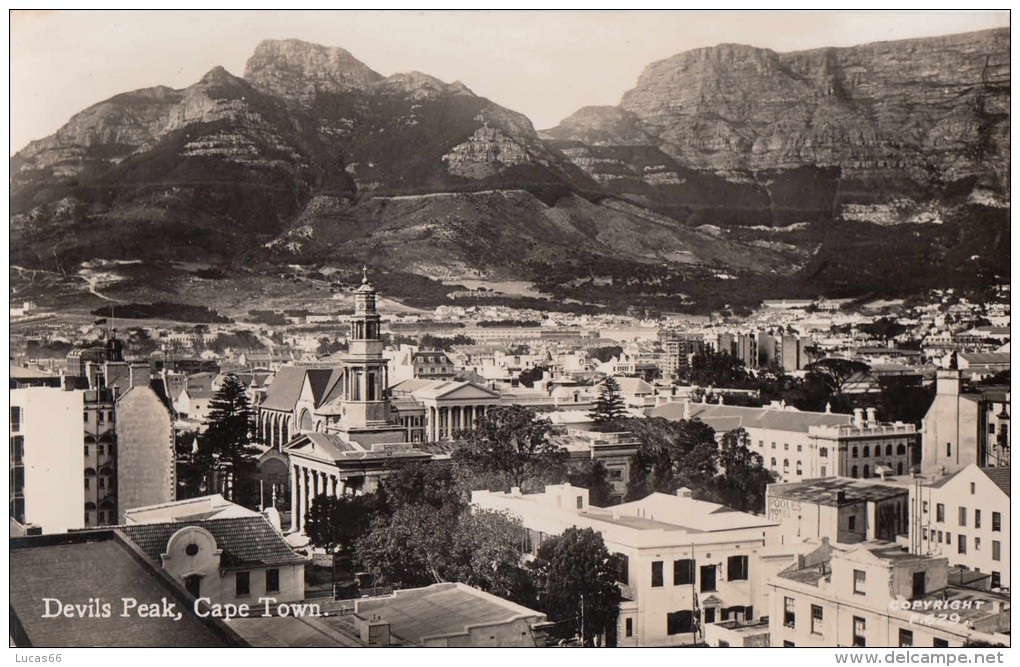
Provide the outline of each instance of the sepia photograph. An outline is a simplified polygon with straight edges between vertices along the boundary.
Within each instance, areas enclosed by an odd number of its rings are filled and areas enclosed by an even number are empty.
[[[754,653],[770,662],[1003,664],[1010,642],[1011,35],[1009,9],[969,10],[36,10],[9,11],[9,654],[19,662],[149,659],[151,653],[71,650],[241,647],[261,665],[287,658],[273,648],[694,648],[698,660],[711,648],[814,648],[822,651]],[[508,653],[451,652],[455,664]]]

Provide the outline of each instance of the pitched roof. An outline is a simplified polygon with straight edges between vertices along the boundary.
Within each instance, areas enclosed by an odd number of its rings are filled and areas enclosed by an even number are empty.
[[[248,566],[259,566],[263,567],[304,563],[306,559],[294,553],[265,517],[258,515],[254,516],[199,520],[191,520],[160,523],[127,525],[118,528],[152,560],[159,563],[172,535],[186,526],[197,526],[209,531],[216,540],[218,548],[222,549],[221,566],[232,568]]]
[[[282,366],[277,372],[267,391],[266,397],[260,407],[264,409],[287,411],[292,411],[295,407],[303,386],[305,374],[309,369],[296,366]]]
[[[999,488],[1003,490],[1006,495],[1010,498],[1010,467],[986,467],[981,469]]]
[[[908,494],[909,490],[905,487],[878,484],[852,479],[830,477],[783,484],[770,484],[767,495],[816,504],[834,506],[870,501],[879,501]],[[843,501],[839,502],[833,498],[833,492],[842,492],[844,496]]]
[[[689,415],[691,419],[698,419],[712,426],[717,421],[720,425],[719,430],[731,430],[738,427],[766,429],[807,433],[812,426],[837,426],[850,424],[852,419],[851,415],[832,413],[804,412],[788,408],[784,409],[764,407],[760,408],[689,402]],[[651,413],[651,417],[661,417],[675,421],[683,418],[684,402],[672,402],[655,407]]]
[[[342,370],[338,368],[315,368],[307,370],[307,376],[313,395],[313,403],[317,407],[323,403],[324,398],[326,398],[330,390],[337,386],[342,375]]]
[[[10,539],[10,599],[12,639],[40,647],[196,647],[245,646],[244,640],[219,620],[211,618],[201,619],[193,613],[191,601],[182,587],[150,559],[146,559],[132,544],[112,530],[108,530]],[[78,619],[43,617],[43,598],[52,598],[83,603],[93,597],[114,602],[114,611],[109,618],[90,616]],[[150,602],[166,598],[175,604],[181,619],[159,617],[145,618],[132,614],[122,616],[117,608],[122,598]],[[15,619],[23,632],[15,630]]]

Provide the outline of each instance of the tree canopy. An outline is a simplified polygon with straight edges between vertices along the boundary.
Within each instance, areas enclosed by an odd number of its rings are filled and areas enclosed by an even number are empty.
[[[321,494],[312,499],[310,507],[304,518],[305,533],[313,545],[331,553],[338,551],[350,551],[356,541],[368,531],[372,519],[379,506],[379,499],[373,494],[337,497],[329,494]]]
[[[454,460],[484,473],[491,473],[504,476],[510,486],[522,487],[528,479],[542,480],[562,469],[569,457],[567,451],[551,443],[548,438],[552,426],[548,419],[538,417],[532,409],[517,405],[489,407],[476,423],[474,430],[460,435],[453,456]]]
[[[195,458],[198,463],[210,469],[220,464],[227,468],[236,485],[253,471],[258,450],[252,446],[256,434],[255,414],[241,381],[233,374],[228,374],[223,384],[210,401],[205,431],[199,436],[199,450]]]
[[[619,384],[614,377],[608,376],[599,386],[599,393],[596,399],[593,409],[588,415],[598,426],[603,427],[617,421],[627,415]]]
[[[585,646],[593,646],[597,637],[605,644],[613,643],[622,595],[617,583],[621,566],[619,558],[609,553],[601,535],[589,528],[581,529],[570,527],[561,535],[549,537],[543,542],[529,568],[534,576],[537,590],[537,606],[556,624],[554,633],[562,637],[580,636]]]
[[[813,376],[820,379],[833,396],[843,394],[850,381],[869,373],[871,369],[868,364],[856,360],[833,357],[829,357],[815,362],[806,367],[809,377]]]

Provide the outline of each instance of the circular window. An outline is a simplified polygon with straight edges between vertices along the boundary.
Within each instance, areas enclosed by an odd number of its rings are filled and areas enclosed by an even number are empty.
[[[199,550],[198,545],[192,543],[187,545],[185,551],[188,556],[194,556],[198,554]]]

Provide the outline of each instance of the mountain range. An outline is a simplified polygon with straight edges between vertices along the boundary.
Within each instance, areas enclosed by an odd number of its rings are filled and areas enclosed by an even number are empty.
[[[383,77],[345,50],[290,40],[260,42],[240,78],[217,66],[187,89],[156,87],[123,93],[79,112],[53,135],[31,143],[11,159],[11,264],[24,268],[71,274],[100,260],[141,261],[148,267],[117,287],[123,298],[146,294],[188,301],[214,293],[237,295],[224,309],[241,308],[254,280],[286,279],[291,266],[340,284],[364,262],[371,263],[398,299],[426,307],[451,302],[445,286],[473,280],[529,282],[551,300],[503,294],[505,302],[554,308],[566,303],[704,312],[752,306],[764,297],[899,295],[934,287],[981,287],[1009,277],[1009,30],[787,53],[730,44],[692,50],[649,65],[616,107],[584,107],[553,128],[537,132],[527,117],[476,95],[460,82],[446,83],[419,71]],[[225,289],[190,290],[200,279],[187,265],[206,266]]]

